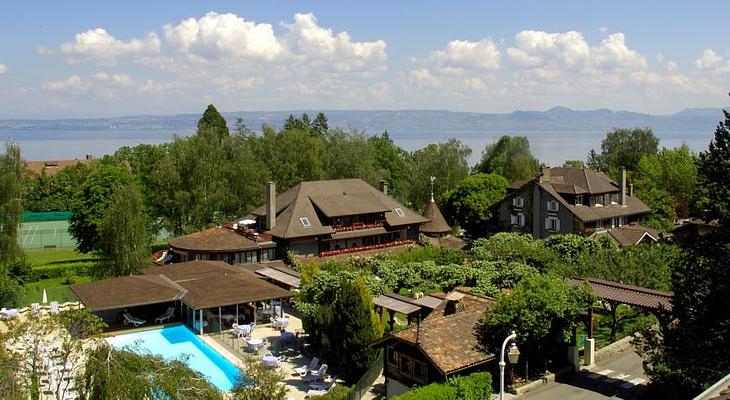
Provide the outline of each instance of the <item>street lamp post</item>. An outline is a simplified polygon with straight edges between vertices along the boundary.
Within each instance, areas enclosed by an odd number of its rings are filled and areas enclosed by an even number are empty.
[[[501,353],[499,365],[500,369],[500,389],[499,400],[504,400],[504,372],[506,364],[504,359],[506,350],[506,346],[508,342],[515,339],[517,335],[513,330],[511,333],[504,341],[501,348]],[[510,347],[508,357],[510,364],[516,364],[518,360],[520,354],[518,349],[515,343],[513,342]]]

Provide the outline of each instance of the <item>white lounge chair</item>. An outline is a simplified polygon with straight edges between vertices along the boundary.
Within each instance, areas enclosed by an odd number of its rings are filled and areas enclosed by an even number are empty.
[[[175,307],[173,306],[169,306],[165,313],[159,316],[155,319],[155,323],[161,323],[167,321],[169,321],[174,315]]]
[[[303,376],[305,375],[309,372],[318,368],[319,363],[319,359],[317,357],[313,357],[308,365],[307,365],[300,367],[295,368],[294,371],[295,373],[301,375],[299,376]]]
[[[306,382],[310,382],[319,381],[323,379],[325,375],[328,368],[328,364],[322,364],[318,370],[316,371],[311,371],[300,379]]]
[[[60,310],[59,309],[59,303],[56,301],[52,301],[50,304],[50,313],[53,314],[59,314]]]
[[[14,308],[10,309],[2,308],[2,310],[0,310],[0,316],[4,319],[9,319],[18,317],[20,315],[19,310]]]
[[[38,315],[40,312],[40,307],[39,303],[32,303],[31,305],[32,311],[34,315]]]
[[[137,318],[133,316],[129,313],[128,312],[123,314],[124,318],[124,322],[123,320],[124,325],[128,325],[131,324],[135,326],[135,327],[138,326],[142,325],[146,323],[146,321],[139,318]]]
[[[333,381],[329,384],[325,384],[328,386],[317,387],[313,387],[310,384],[310,388],[305,395],[305,399],[309,399],[318,396],[323,396],[327,394],[332,388],[336,386],[336,383],[333,378]]]

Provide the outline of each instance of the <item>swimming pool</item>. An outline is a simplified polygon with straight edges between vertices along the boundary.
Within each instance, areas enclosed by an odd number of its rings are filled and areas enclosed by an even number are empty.
[[[219,389],[224,392],[232,389],[239,374],[239,370],[235,366],[198,337],[184,325],[179,325],[170,327],[115,336],[106,339],[108,343],[117,348],[136,345],[134,352],[160,355],[169,360],[179,358],[184,355],[188,356],[187,363],[191,368],[207,376],[208,380]]]

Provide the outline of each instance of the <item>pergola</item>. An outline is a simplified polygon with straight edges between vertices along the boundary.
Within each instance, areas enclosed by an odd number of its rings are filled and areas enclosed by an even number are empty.
[[[413,317],[419,315],[424,308],[430,309],[421,305],[416,303],[413,299],[394,293],[388,293],[377,297],[372,301],[379,312],[381,321],[383,320],[384,310],[388,310],[391,314],[388,323],[392,332],[395,321],[395,313],[399,313],[404,314],[407,318],[409,326],[410,325]]]
[[[191,261],[182,263],[159,266],[146,269],[143,275],[127,276],[73,285],[71,288],[84,305],[93,312],[99,312],[160,304],[173,304],[180,310],[181,320],[196,332],[201,334],[223,330],[224,322],[240,322],[242,306],[244,315],[251,311],[252,320],[256,321],[257,304],[293,297],[293,293],[264,281],[246,269],[229,265],[221,261]]]

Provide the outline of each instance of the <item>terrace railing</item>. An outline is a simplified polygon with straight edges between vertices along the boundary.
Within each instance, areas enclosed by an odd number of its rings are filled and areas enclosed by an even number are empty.
[[[349,400],[361,400],[364,395],[369,391],[375,381],[383,371],[384,352],[382,348],[378,350],[378,355],[375,361],[372,363],[370,367],[360,379],[350,390],[349,396]]]
[[[332,225],[332,229],[336,232],[351,231],[363,229],[366,229],[382,227],[384,226],[385,222],[384,220],[379,220],[369,223],[356,223],[349,225]]]
[[[404,245],[413,244],[417,243],[413,240],[397,240],[392,242],[346,248],[335,250],[328,250],[320,252],[320,257],[324,257],[331,256],[355,253],[365,251],[380,249]]]

